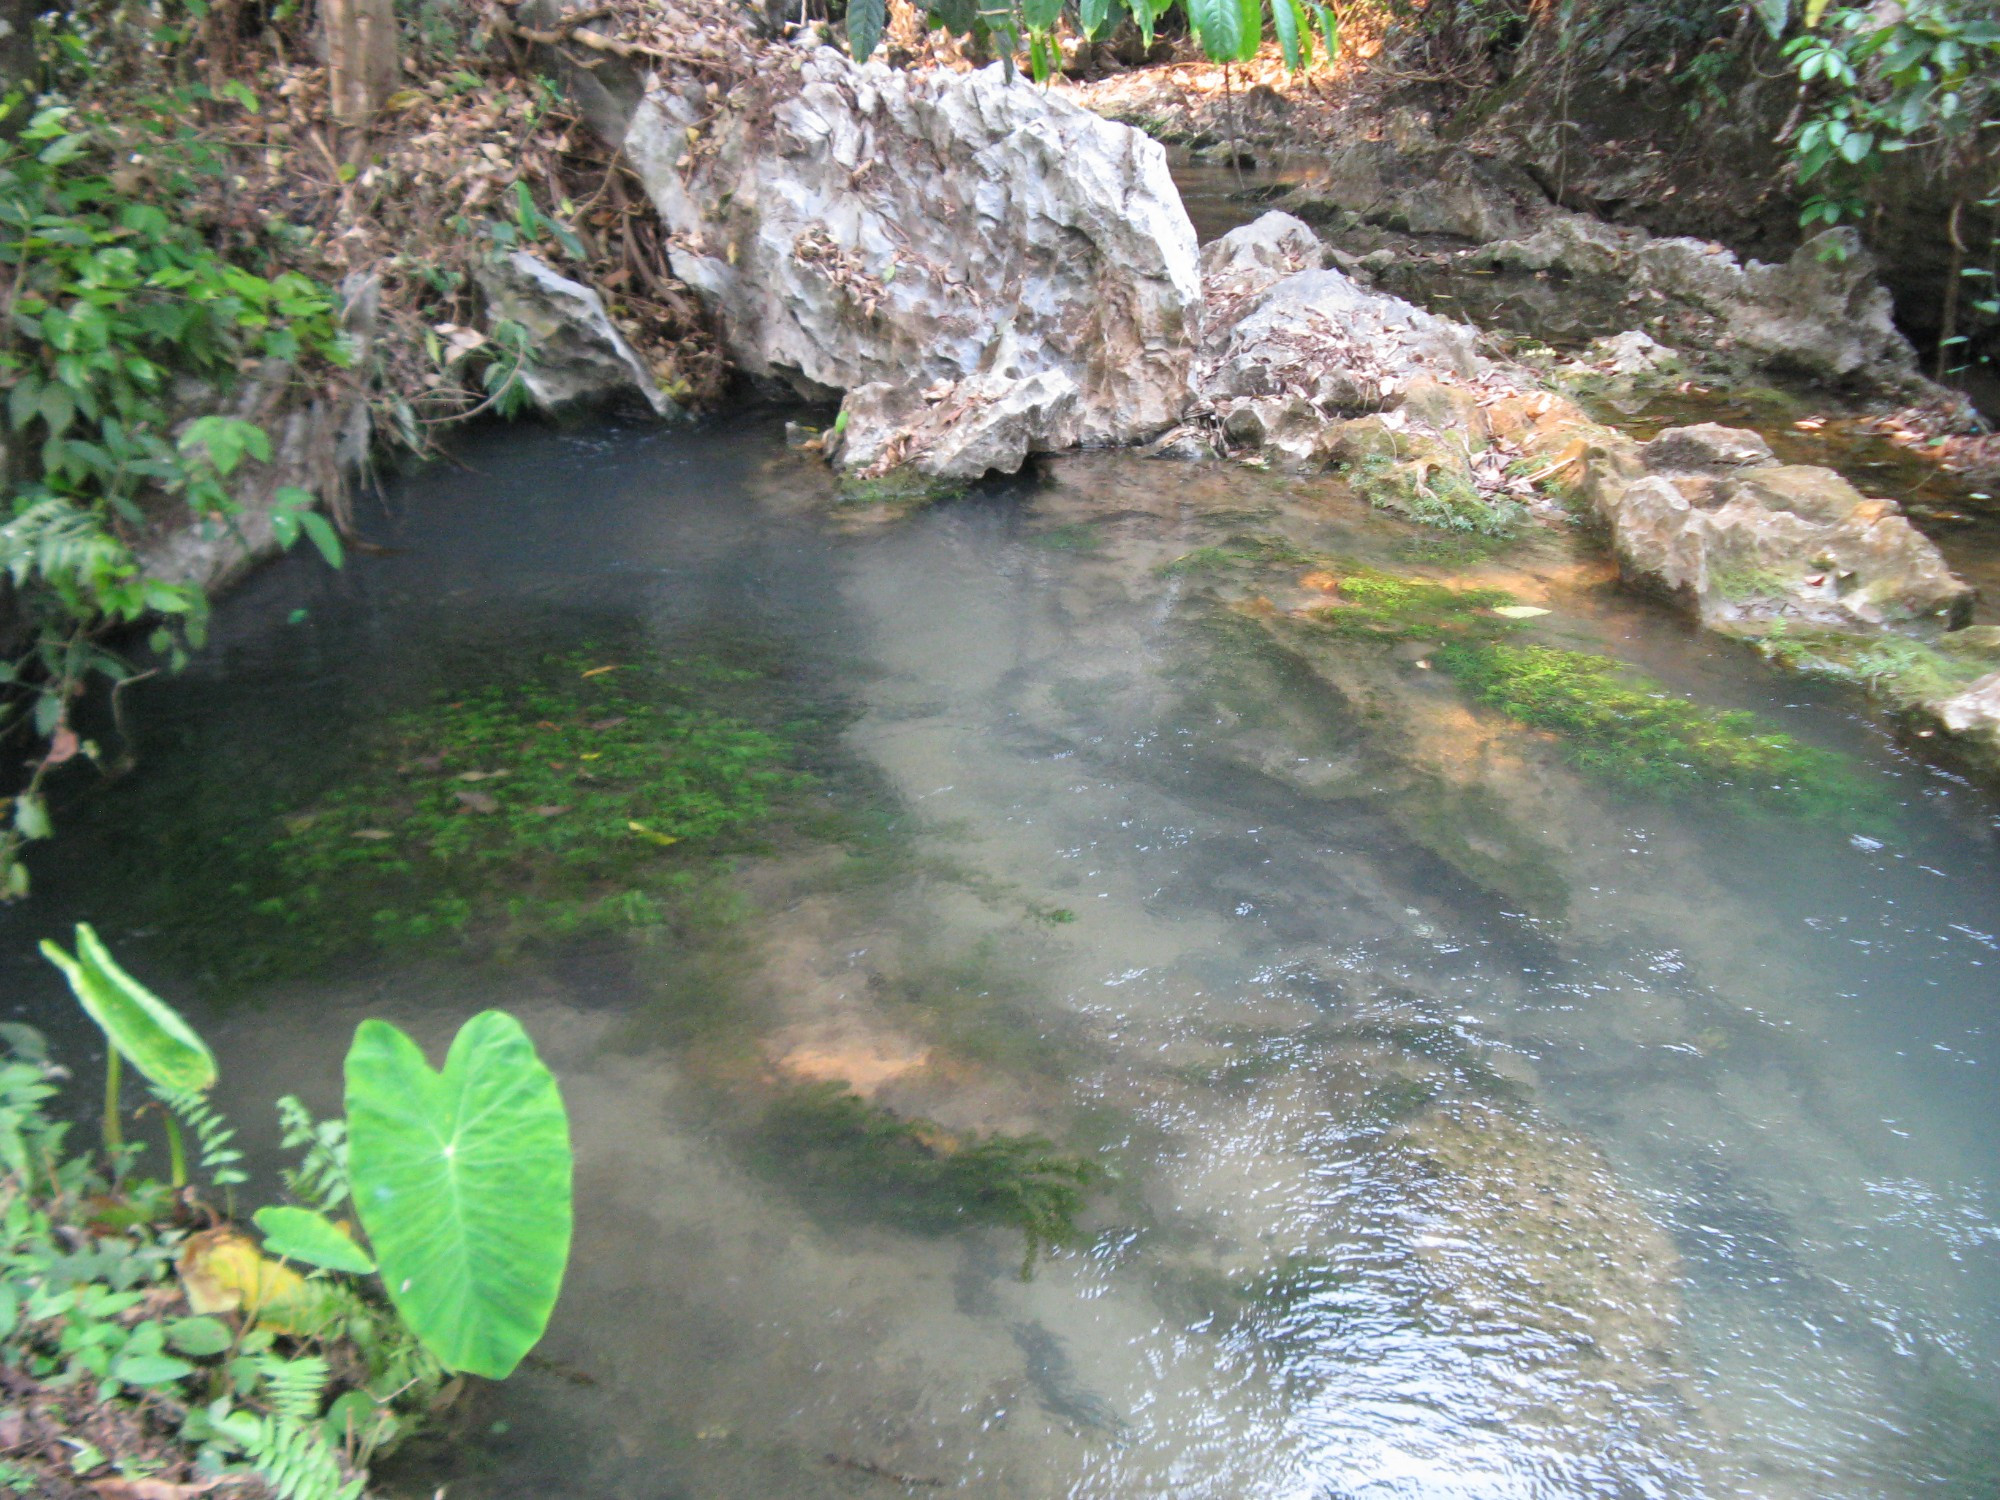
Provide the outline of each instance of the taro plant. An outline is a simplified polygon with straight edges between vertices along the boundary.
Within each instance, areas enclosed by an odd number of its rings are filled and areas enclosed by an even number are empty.
[[[158,1091],[196,1097],[212,1086],[218,1077],[216,1062],[205,1042],[168,1006],[119,967],[88,923],[78,923],[74,956],[49,939],[41,943],[41,952],[63,972],[80,1004],[107,1038],[106,1085],[103,1120],[104,1144],[115,1163],[122,1154],[123,1142],[120,1103],[123,1061],[127,1059]],[[185,1145],[175,1111],[166,1115],[173,1187],[186,1185]]]
[[[282,1101],[287,1144],[307,1146],[305,1161],[285,1181],[308,1205],[269,1205],[252,1216],[264,1239],[261,1253],[234,1231],[201,1261],[206,1275],[225,1284],[212,1301],[255,1287],[254,1303],[267,1311],[282,1304],[290,1331],[336,1316],[355,1294],[339,1282],[327,1296],[284,1269],[290,1264],[341,1277],[380,1277],[381,1292],[422,1349],[445,1371],[505,1379],[540,1338],[554,1307],[567,1263],[572,1223],[571,1154],[567,1118],[556,1082],[516,1019],[488,1010],[460,1028],[441,1071],[432,1070],[416,1042],[391,1024],[370,1018],[359,1026],[345,1062],[345,1122],[314,1122],[294,1100]],[[88,924],[79,924],[75,956],[48,942],[42,946],[109,1041],[105,1144],[115,1161],[127,1154],[117,1122],[119,1059],[131,1060],[168,1103],[176,1189],[187,1179],[177,1115],[216,1080],[214,1055],[179,1015],[116,964]],[[351,1199],[366,1241],[328,1214]]]

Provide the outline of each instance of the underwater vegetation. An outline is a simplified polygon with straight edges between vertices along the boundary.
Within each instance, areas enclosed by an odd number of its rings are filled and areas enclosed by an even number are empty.
[[[1470,698],[1530,727],[1555,732],[1567,742],[1570,759],[1580,768],[1629,789],[1665,796],[1717,786],[1766,807],[1809,815],[1838,813],[1873,800],[1868,788],[1848,770],[1842,757],[1765,728],[1757,716],[1741,711],[1717,712],[1671,693],[1608,657],[1540,646],[1487,642],[1447,642],[1433,656],[1436,667],[1451,674]]]
[[[702,886],[709,857],[770,816],[778,802],[803,786],[787,736],[718,710],[707,701],[715,689],[736,686],[759,675],[702,658],[649,666],[595,653],[547,658],[515,676],[472,689],[383,724],[351,777],[300,805],[277,808],[255,833],[216,854],[228,864],[229,932],[199,956],[234,981],[308,969],[342,952],[479,934],[499,944],[661,922]]]
[[[1491,612],[1512,605],[1512,596],[1502,590],[1486,588],[1461,589],[1437,582],[1358,567],[1343,574],[1333,591],[1334,602],[1314,612],[1314,618],[1337,634],[1365,638],[1394,639],[1491,636],[1512,628],[1513,623]]]
[[[1321,560],[1318,554],[1301,547],[1284,537],[1269,533],[1239,533],[1229,537],[1222,543],[1195,549],[1160,566],[1156,571],[1162,578],[1227,571],[1244,566],[1311,565]]]
[[[1276,536],[1244,535],[1177,559],[1166,572],[1311,566],[1300,583],[1325,597],[1303,614],[1326,633],[1351,642],[1436,642],[1430,663],[1453,678],[1465,696],[1522,724],[1561,736],[1576,767],[1628,790],[1664,797],[1707,790],[1743,804],[1812,818],[1876,807],[1883,799],[1834,752],[1802,744],[1747,712],[1710,710],[1637,674],[1613,657],[1512,641],[1527,619],[1546,611],[1517,605],[1508,592],[1403,575],[1310,552]],[[1545,879],[1508,892],[1532,904],[1560,906],[1560,889]],[[1927,654],[1919,665],[1933,671],[1971,669],[1927,647],[1890,645],[1882,650]],[[1783,642],[1763,646],[1774,655]],[[1899,657],[1891,666],[1913,669]]]
[[[923,1119],[904,1119],[859,1097],[840,1081],[803,1085],[780,1095],[766,1110],[759,1132],[758,1152],[773,1171],[845,1211],[863,1203],[899,1227],[935,1234],[979,1224],[1017,1228],[1025,1242],[1022,1276],[1026,1280],[1042,1250],[1081,1241],[1076,1221],[1089,1193],[1106,1175],[1088,1158],[1063,1152],[1041,1136],[960,1134]]]

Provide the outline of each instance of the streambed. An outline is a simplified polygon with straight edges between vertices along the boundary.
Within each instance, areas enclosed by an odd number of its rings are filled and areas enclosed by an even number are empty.
[[[768,420],[695,431],[495,432],[395,489],[361,529],[379,547],[334,576],[297,557],[263,571],[220,609],[216,646],[185,676],[127,694],[143,755],[130,777],[68,809],[30,905],[0,911],[5,990],[86,1076],[98,1065],[33,941],[87,917],[216,1042],[226,1105],[268,1164],[279,1091],[330,1109],[354,1022],[385,1014],[436,1048],[475,1009],[518,1013],[561,1076],[576,1126],[580,1224],[569,1284],[539,1363],[466,1402],[386,1476],[389,1494],[753,1497],[955,1492],[986,1496],[1884,1496],[1991,1493],[2000,1465],[2000,1201],[1993,1175],[2000,902],[1993,804],[1975,788],[1900,754],[1845,691],[1789,679],[1616,588],[1605,560],[1554,531],[1490,552],[1368,512],[1338,481],[1089,453],[899,520],[840,505]],[[422,774],[424,716],[527,674],[574,685],[604,667],[627,699],[716,714],[790,747],[770,814],[620,862],[624,906],[536,906],[549,888],[470,889],[465,920],[321,955],[241,907],[263,896],[236,857],[322,825],[344,788]],[[1565,743],[1474,702],[1438,653],[1467,619],[1500,630],[1478,588],[1549,612],[1505,625],[1511,645],[1612,655],[1709,708],[1752,711],[1835,769],[1841,796],[1803,812],[1724,787],[1660,798],[1592,772]],[[1097,1168],[1071,1245],[1031,1255],[1018,1226],[903,1169],[1024,1137]],[[1375,575],[1455,590],[1431,616],[1360,629],[1342,585]],[[872,1121],[929,1122],[870,1157],[827,1103],[848,1084]],[[357,851],[432,816],[391,796]]]

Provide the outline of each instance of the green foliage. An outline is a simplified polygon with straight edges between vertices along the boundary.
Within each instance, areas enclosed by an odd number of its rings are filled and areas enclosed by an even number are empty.
[[[119,967],[88,923],[76,926],[77,953],[72,956],[51,940],[42,940],[41,952],[64,973],[80,1005],[105,1034],[109,1043],[150,1082],[172,1092],[198,1093],[212,1086],[218,1075],[213,1053],[172,1008]]]
[[[2000,177],[1991,148],[1992,122],[2000,106],[2000,17],[1985,0],[1912,0],[1899,6],[1829,6],[1825,0],[1808,0],[1801,30],[1783,48],[1814,108],[1791,141],[1798,179],[1813,192],[1802,208],[1801,221],[1808,228],[1866,216],[1872,185],[1892,158],[1908,157],[1921,164],[1932,182],[1962,195],[1950,218],[1950,232],[1959,250],[1950,263],[1954,284],[1946,288],[1940,376],[1952,371],[1953,353],[1971,342],[1964,326],[2000,321]],[[1964,210],[1984,210],[1984,236],[1971,231],[1981,215]],[[1954,178],[1963,172],[1976,185],[1969,191]]]
[[[1022,1274],[1025,1280],[1042,1249],[1079,1243],[1077,1220],[1088,1190],[1102,1180],[1102,1171],[1087,1158],[1063,1153],[1042,1137],[1001,1135],[974,1137],[955,1133],[924,1119],[904,1120],[861,1098],[836,1081],[799,1087],[774,1102],[764,1121],[763,1146],[767,1158],[787,1179],[816,1191],[837,1191],[843,1204],[872,1200],[885,1216],[909,1228],[938,1232],[980,1223],[1017,1228],[1026,1241]]]
[[[498,1379],[507,1376],[540,1338],[555,1303],[568,1257],[571,1228],[571,1154],[566,1114],[554,1080],[517,1021],[493,1010],[473,1017],[458,1031],[441,1074],[432,1071],[415,1042],[385,1021],[362,1022],[345,1065],[353,1199],[375,1250],[389,1295],[403,1319],[446,1368]]]
[[[191,1238],[174,1216],[175,1200],[153,1183],[107,1184],[87,1159],[61,1156],[62,1127],[48,1117],[62,1070],[52,1067],[37,1033],[14,1026],[0,1071],[0,1132],[12,1131],[25,1149],[10,1152],[0,1183],[0,1358],[10,1373],[9,1406],[31,1433],[115,1435],[124,1446],[109,1452],[77,1443],[59,1478],[89,1484],[93,1475],[148,1474],[169,1485],[180,1476],[222,1476],[225,1484],[257,1479],[293,1500],[351,1500],[360,1494],[369,1447],[347,1446],[346,1468],[320,1423],[331,1365],[308,1341],[293,1341],[296,1353],[279,1353],[281,1335],[241,1318],[181,1313],[172,1275]],[[350,1320],[371,1329],[365,1340],[334,1331],[346,1368],[362,1373],[378,1367],[368,1351],[401,1338],[387,1314],[352,1299]],[[30,1453],[17,1472],[30,1493],[47,1493],[47,1479]],[[434,1383],[409,1392],[413,1405],[428,1399]]]
[[[227,1225],[192,1234],[176,1218],[183,1196],[146,1181],[103,1182],[89,1158],[61,1159],[62,1128],[48,1120],[55,1076],[38,1033],[10,1025],[0,1098],[0,1356],[45,1403],[65,1425],[82,1415],[71,1407],[127,1400],[136,1421],[102,1430],[133,1432],[158,1410],[186,1412],[174,1433],[154,1433],[155,1445],[214,1471],[255,1473],[275,1494],[297,1500],[356,1500],[367,1455],[405,1429],[394,1403],[421,1408],[451,1369],[504,1378],[541,1336],[560,1286],[569,1246],[571,1159],[566,1116],[553,1079],[512,1017],[487,1011],[462,1027],[441,1076],[402,1032],[372,1019],[359,1027],[346,1066],[350,1118],[339,1132],[317,1123],[292,1099],[281,1109],[288,1143],[307,1146],[308,1163],[289,1177],[325,1203],[353,1196],[376,1253],[312,1208],[273,1204],[254,1214],[264,1251]],[[227,1126],[195,1113],[196,1095],[160,1089],[204,1140],[204,1157],[234,1174]],[[161,1467],[157,1451],[116,1455],[120,1472]],[[192,1316],[168,1316],[181,1297],[157,1283],[178,1268]],[[331,1185],[348,1132],[352,1132],[352,1187]],[[198,1039],[156,998],[176,1032]],[[101,1454],[74,1469],[81,1475],[110,1461]],[[173,1399],[161,1410],[144,1403],[155,1391]]]
[[[267,1206],[255,1212],[252,1219],[265,1236],[265,1250],[268,1255],[318,1268],[363,1275],[375,1272],[378,1268],[367,1252],[333,1223],[313,1210],[292,1206]]]
[[[1311,65],[1315,29],[1330,63],[1339,50],[1340,22],[1334,7],[1295,0],[1186,0],[976,0],[922,0],[928,25],[985,43],[997,42],[1002,55],[1011,61],[1024,39],[1027,44],[1029,70],[1038,82],[1046,82],[1063,64],[1058,30],[1066,23],[1077,37],[1091,41],[1106,35],[1128,16],[1149,48],[1159,22],[1178,6],[1207,59],[1221,64],[1253,59],[1265,39],[1267,19],[1288,67],[1295,72]],[[867,59],[878,43],[886,21],[885,0],[849,0],[846,13],[849,48],[857,59]]]
[[[1837,756],[1765,729],[1752,714],[1709,710],[1630,673],[1611,658],[1544,647],[1490,642],[1451,642],[1433,655],[1436,666],[1452,674],[1474,699],[1526,725],[1560,734],[1578,767],[1632,790],[1669,796],[1716,789],[1779,811],[1828,815],[1852,811],[1875,800]]]
[[[1349,481],[1371,505],[1397,512],[1420,523],[1445,531],[1504,540],[1513,536],[1526,518],[1525,508],[1513,500],[1488,501],[1465,475],[1448,464],[1400,461],[1386,454],[1374,454],[1347,468]]]
[[[0,900],[26,892],[21,846],[49,832],[38,797],[45,770],[76,753],[64,740],[69,702],[92,675],[123,679],[129,669],[95,642],[108,631],[154,619],[153,647],[177,663],[205,637],[207,603],[198,588],[145,576],[132,546],[138,532],[173,506],[213,525],[232,526],[238,508],[229,486],[244,466],[270,460],[269,436],[252,421],[210,413],[180,429],[189,382],[219,405],[251,367],[271,372],[346,360],[330,291],[294,273],[262,276],[220,254],[160,203],[124,194],[113,179],[109,123],[57,104],[39,111],[16,138],[0,142],[0,345],[11,493],[0,527],[0,566],[31,629],[26,651],[0,666],[0,734],[23,731],[66,748],[43,759],[0,837]],[[303,491],[280,495],[281,539],[305,534],[332,557],[338,543]],[[227,165],[168,137],[158,151],[164,164],[184,173],[220,173]]]

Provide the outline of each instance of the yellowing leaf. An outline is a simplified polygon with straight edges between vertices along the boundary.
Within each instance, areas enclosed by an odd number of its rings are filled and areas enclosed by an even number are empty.
[[[295,1336],[310,1336],[325,1325],[329,1311],[326,1294],[295,1271],[264,1255],[253,1241],[236,1229],[224,1227],[202,1232],[189,1239],[179,1257],[178,1268],[191,1311],[199,1316],[240,1311],[250,1323]]]
[[[608,664],[583,671],[580,675],[584,679],[593,678],[620,669],[623,664]]]
[[[678,837],[658,832],[635,820],[628,820],[627,826],[630,831],[646,839],[663,847],[670,846],[680,841]]]
[[[1493,608],[1492,613],[1503,618],[1512,619],[1528,619],[1550,614],[1549,609],[1528,605],[1508,605]]]

